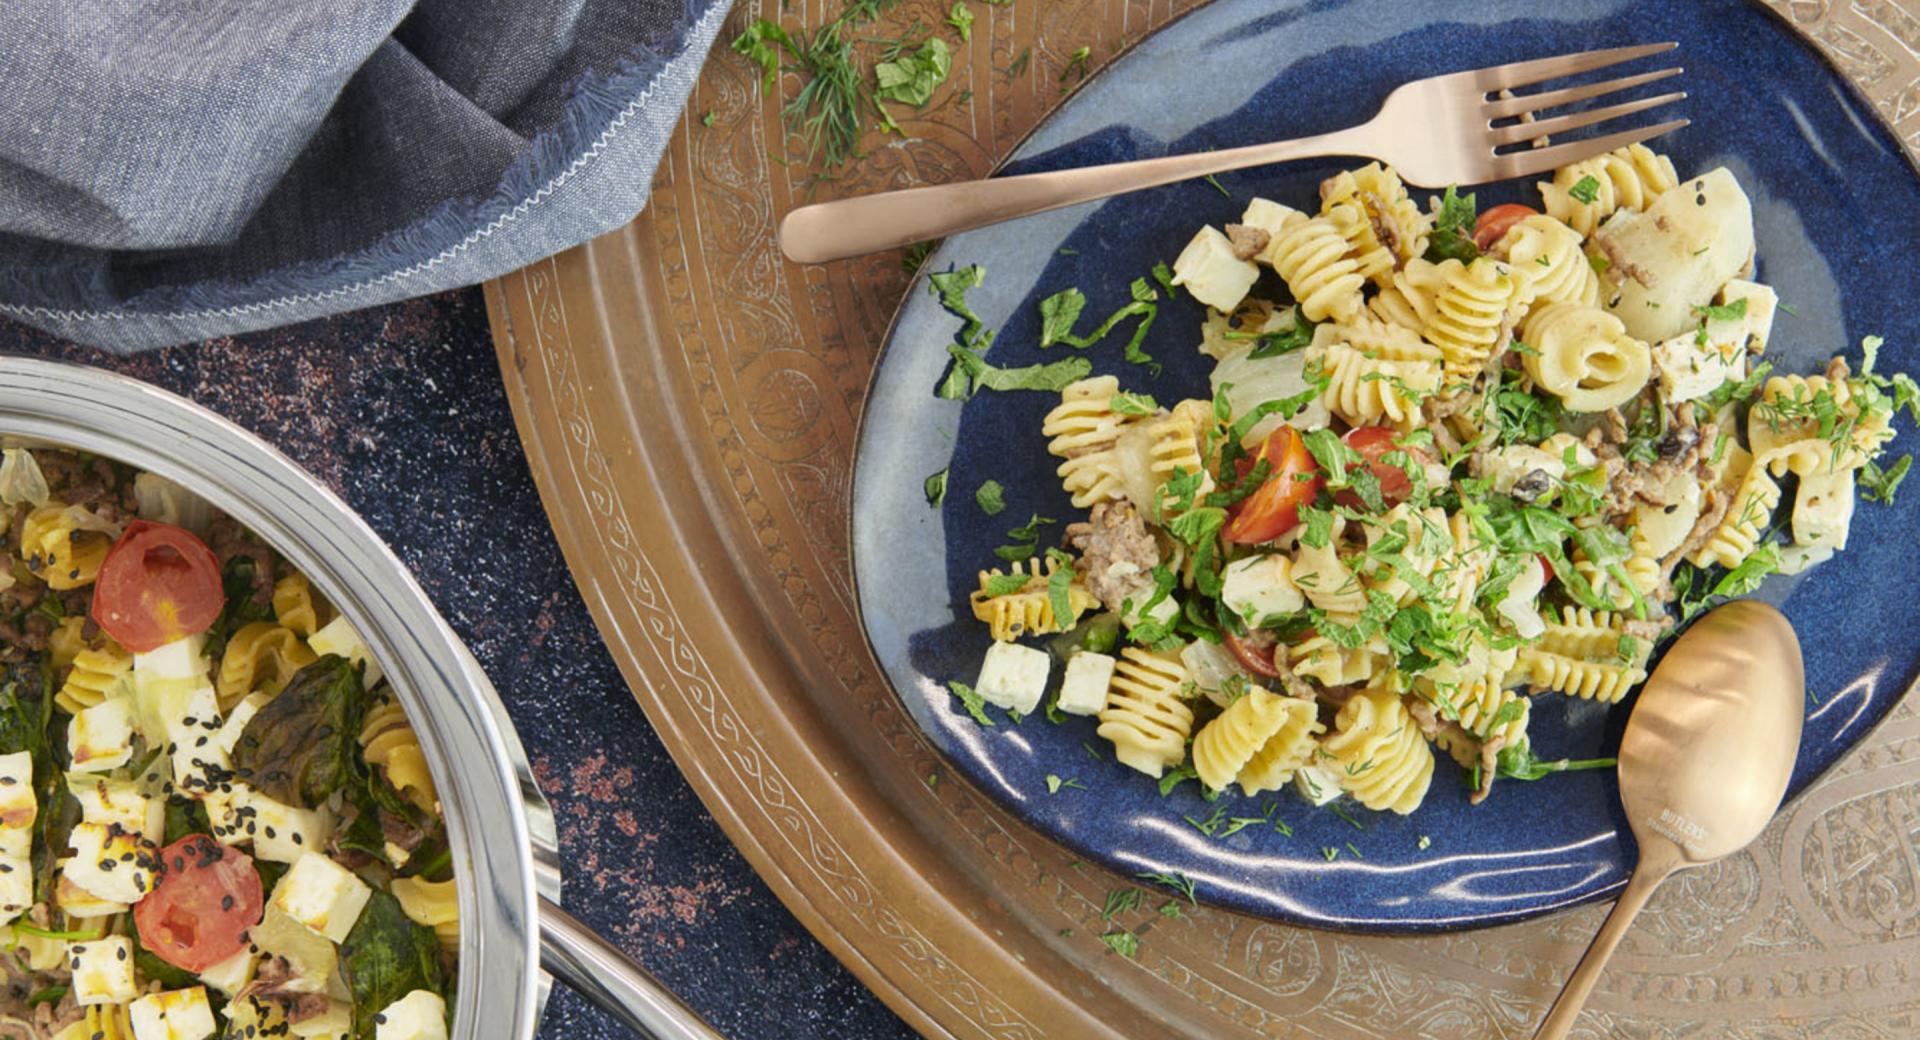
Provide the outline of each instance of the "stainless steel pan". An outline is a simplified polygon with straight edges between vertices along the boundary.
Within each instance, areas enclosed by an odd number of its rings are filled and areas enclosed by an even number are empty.
[[[78,448],[163,475],[195,491],[263,537],[304,573],[350,619],[384,669],[422,739],[443,802],[455,859],[462,927],[453,1035],[468,1040],[532,1039],[549,989],[549,972],[642,1034],[660,1040],[718,1040],[718,1034],[640,967],[558,907],[561,872],[552,816],[498,695],[479,665],[392,552],[337,496],[259,438],[189,401],[135,380],[80,365],[0,357],[0,438]]]

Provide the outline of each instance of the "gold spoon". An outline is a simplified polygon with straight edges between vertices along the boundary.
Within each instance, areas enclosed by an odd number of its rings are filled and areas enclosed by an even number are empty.
[[[1567,1035],[1618,943],[1656,888],[1677,870],[1713,862],[1745,847],[1762,832],[1779,807],[1797,756],[1804,713],[1804,671],[1799,642],[1787,618],[1767,604],[1743,599],[1711,611],[1678,639],[1640,693],[1622,740],[1617,767],[1622,801],[1641,854],[1628,885],[1535,1036],[1535,1040],[1559,1040]]]

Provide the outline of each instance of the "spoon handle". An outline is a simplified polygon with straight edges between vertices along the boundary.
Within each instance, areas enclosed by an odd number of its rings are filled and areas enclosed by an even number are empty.
[[[1572,1028],[1612,954],[1634,920],[1653,893],[1673,872],[1673,866],[1665,862],[1650,863],[1644,858],[1597,935],[1593,940],[1535,1035],[1535,1040],[1563,1040]]]

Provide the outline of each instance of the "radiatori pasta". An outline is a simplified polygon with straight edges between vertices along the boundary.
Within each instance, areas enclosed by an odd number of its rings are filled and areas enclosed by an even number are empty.
[[[154,1040],[159,1037],[372,1036],[374,1024],[404,998],[408,1008],[444,1008],[459,964],[456,859],[419,737],[347,621],[325,617],[306,579],[263,543],[190,490],[119,464],[54,448],[6,447],[0,465],[0,530],[14,533],[0,562],[0,646],[11,729],[0,741],[0,920],[18,985],[0,988],[0,1020],[39,1040]],[[377,965],[378,986],[344,985],[335,964]]]
[[[1752,209],[1730,173],[1715,169],[1682,184],[1668,158],[1637,145],[1556,171],[1536,206],[1477,219],[1475,200],[1455,191],[1418,203],[1391,168],[1375,163],[1329,177],[1305,212],[1262,198],[1198,236],[1164,281],[1193,295],[1199,354],[1215,364],[1205,392],[1130,366],[1064,384],[1038,430],[1073,508],[1057,540],[1023,529],[979,568],[964,611],[996,646],[955,710],[1002,709],[1092,729],[1112,749],[1105,780],[1142,772],[1169,789],[1191,776],[1214,798],[1254,798],[1286,787],[1314,806],[1344,797],[1371,811],[1412,814],[1432,792],[1481,803],[1501,779],[1529,781],[1610,762],[1568,759],[1568,701],[1620,702],[1644,681],[1656,646],[1703,610],[1775,571],[1798,570],[1845,548],[1858,489],[1890,499],[1907,463],[1882,466],[1899,402],[1920,401],[1920,386],[1883,365],[1877,338],[1818,372],[1775,371],[1764,356],[1779,299],[1751,279]],[[75,696],[113,681],[110,662],[79,674]],[[1272,817],[1275,803],[1210,811],[1241,821]],[[1035,505],[1061,491],[1029,488]]]

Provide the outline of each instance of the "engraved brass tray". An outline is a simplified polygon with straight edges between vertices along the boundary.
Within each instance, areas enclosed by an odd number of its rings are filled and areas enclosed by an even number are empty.
[[[1416,939],[1351,936],[1299,929],[1202,908],[1168,920],[1149,910],[1127,918],[1141,938],[1138,959],[1124,959],[1098,942],[1107,892],[1125,881],[1076,861],[951,776],[882,683],[863,646],[853,611],[845,516],[855,424],[877,344],[909,279],[897,253],[811,269],[784,263],[772,238],[779,215],[807,197],[804,171],[769,160],[779,141],[777,102],[761,97],[753,70],[721,51],[707,68],[660,173],[648,212],[631,226],[486,286],[497,347],[521,436],[571,570],[644,710],[722,827],[804,924],[918,1031],[938,1037],[1437,1037],[1527,1036],[1600,919],[1602,906],[1502,929]],[[1860,1038],[1920,1036],[1920,720],[1909,701],[1741,855],[1669,883],[1625,942],[1576,1036]],[[1078,46],[1091,45],[1095,63],[1195,4],[1181,0],[1022,0],[984,8],[947,91],[908,128],[910,144],[881,148],[818,193],[859,191],[982,174],[1062,96],[1060,77]],[[1773,5],[1830,53],[1913,146],[1920,134],[1920,3],[1800,1]],[[907,0],[888,19],[939,24],[951,3]],[[783,17],[818,25],[839,0],[804,0]],[[726,39],[765,7],[769,1],[735,11]]]

